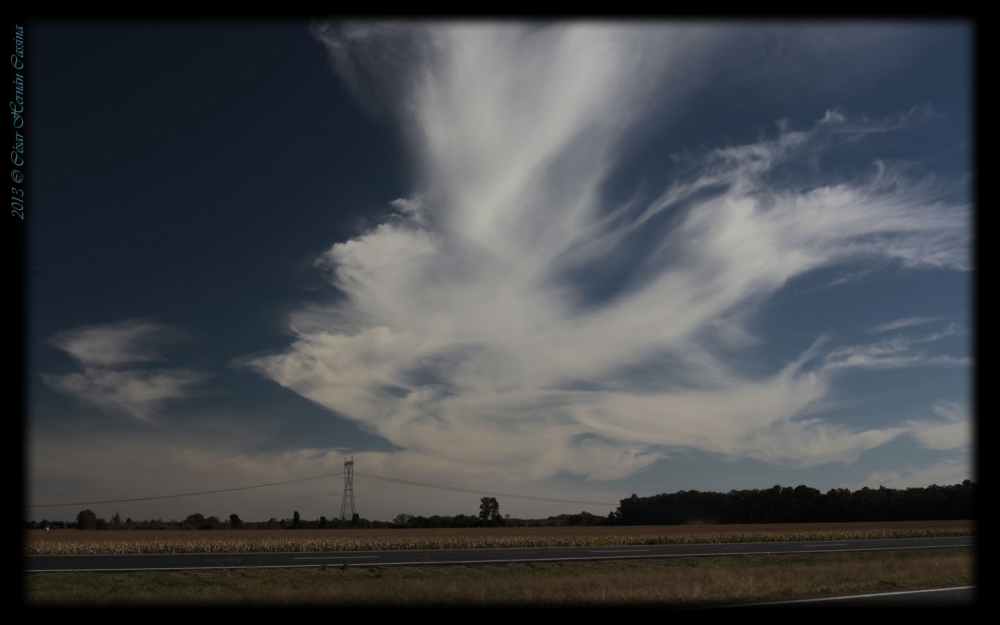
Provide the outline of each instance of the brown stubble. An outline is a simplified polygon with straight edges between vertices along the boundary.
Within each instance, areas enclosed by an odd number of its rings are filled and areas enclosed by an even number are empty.
[[[235,553],[420,549],[677,544],[716,542],[744,542],[838,540],[873,538],[900,538],[968,535],[974,534],[974,522],[967,521],[908,521],[904,522],[730,525],[550,527],[329,530],[114,530],[89,531],[67,530],[51,531],[31,530],[26,533],[26,554],[201,553]]]

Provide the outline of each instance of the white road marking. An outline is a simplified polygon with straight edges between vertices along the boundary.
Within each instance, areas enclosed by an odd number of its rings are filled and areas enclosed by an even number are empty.
[[[973,589],[977,586],[962,586],[960,587],[941,588],[907,591],[895,591],[857,595],[844,596],[782,601],[751,604],[743,604],[746,605],[772,605],[829,601],[866,598],[891,596],[948,591]]]
[[[313,557],[300,557],[292,558],[295,560],[331,560],[354,559],[361,559],[378,558],[379,556],[371,555],[373,556],[335,556]]]
[[[631,549],[627,550],[592,550],[588,553],[631,553],[648,552],[651,550],[645,549]]]

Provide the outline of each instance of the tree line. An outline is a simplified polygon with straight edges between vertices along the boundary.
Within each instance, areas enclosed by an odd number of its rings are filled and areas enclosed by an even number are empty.
[[[315,520],[302,519],[296,510],[291,518],[255,522],[244,521],[235,513],[224,519],[199,513],[192,514],[182,521],[146,520],[122,519],[118,512],[109,520],[99,518],[89,509],[81,511],[77,516],[76,522],[50,521],[46,520],[25,522],[25,529],[58,529],[71,528],[87,530],[207,530],[222,529],[350,529],[446,528],[554,526],[606,524],[606,518],[585,512],[573,515],[563,514],[542,519],[519,519],[500,514],[499,504],[494,497],[483,497],[481,501],[479,515],[458,515],[450,516],[434,515],[429,517],[400,514],[388,522],[359,518],[352,520],[344,520],[322,516]]]
[[[644,497],[634,495],[621,501],[619,509],[609,515],[609,522],[623,525],[773,523],[845,522],[976,519],[976,482],[966,480],[958,485],[900,489],[866,487],[852,492],[846,488],[832,489],[826,493],[803,485],[794,488],[777,486],[761,490],[733,490],[728,493],[687,491]]]
[[[644,497],[632,496],[621,501],[619,508],[605,517],[585,512],[552,516],[545,519],[515,519],[500,514],[498,501],[491,497],[481,498],[479,515],[432,516],[428,517],[399,514],[392,522],[359,518],[345,520],[323,517],[305,521],[296,510],[290,518],[251,522],[242,520],[236,513],[222,519],[195,512],[182,521],[122,519],[117,513],[109,520],[99,518],[90,509],[79,512],[76,522],[50,521],[25,521],[24,529],[153,530],[181,529],[194,530],[235,529],[346,529],[517,527],[624,525],[723,524],[839,522],[970,519],[976,518],[975,500],[977,483],[966,479],[961,485],[898,489],[864,487],[853,492],[846,488],[832,489],[826,493],[803,485],[792,488],[777,485],[769,489],[733,490],[727,493],[687,491]]]

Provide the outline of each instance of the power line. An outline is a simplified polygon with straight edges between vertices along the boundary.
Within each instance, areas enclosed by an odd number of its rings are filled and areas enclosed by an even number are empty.
[[[198,492],[169,495],[104,501],[83,502],[26,506],[28,508],[42,508],[75,506],[120,503],[155,500],[212,494],[238,491],[313,480],[320,479],[342,475],[343,471],[335,473],[319,476],[249,486]]]
[[[484,490],[463,489],[463,488],[430,484],[394,478],[383,477],[355,471],[355,475],[386,481],[415,486],[460,492],[482,495]],[[560,503],[609,506],[618,507],[620,503],[569,500],[532,496],[519,495],[507,493],[492,493],[498,496],[510,498]]]
[[[205,495],[239,491],[320,479],[343,475],[344,471],[335,473],[318,476],[240,487],[169,495],[113,500],[52,504],[30,505],[25,508],[47,508],[136,502]],[[442,485],[432,484],[375,475],[354,471],[354,474],[368,478],[412,486],[482,495],[485,491]],[[520,495],[509,493],[492,493],[493,495],[508,498],[570,504],[593,505],[617,507],[619,503],[571,500],[534,496]]]

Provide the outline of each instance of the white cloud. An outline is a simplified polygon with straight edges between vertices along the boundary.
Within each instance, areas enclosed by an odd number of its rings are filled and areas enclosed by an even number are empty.
[[[831,281],[825,286],[829,287],[836,286],[842,284],[852,283],[860,280],[874,271],[870,268],[868,269],[843,273],[838,277]]]
[[[922,488],[932,485],[945,486],[960,484],[967,479],[976,480],[974,468],[968,460],[944,459],[932,464],[921,467],[910,465],[898,470],[877,471],[870,474],[867,479],[843,486],[852,490],[858,490],[864,487],[875,488],[882,486],[893,489]]]
[[[184,336],[176,330],[157,323],[137,320],[129,320],[122,323],[82,327],[69,331],[58,333],[48,341],[51,345],[66,352],[84,367],[113,367],[125,364],[163,360],[161,353],[163,347],[172,342],[180,341]]]
[[[388,90],[412,140],[422,174],[419,200],[396,200],[397,217],[353,239],[333,245],[319,261],[348,298],[336,308],[304,311],[292,319],[297,338],[286,352],[245,362],[266,377],[374,431],[422,462],[485,475],[499,470],[519,480],[542,479],[564,470],[598,480],[622,477],[644,468],[675,445],[799,466],[848,461],[906,431],[905,427],[856,431],[804,417],[829,392],[827,381],[837,368],[951,363],[906,353],[908,345],[865,346],[834,351],[811,373],[795,365],[762,380],[736,376],[702,340],[711,329],[731,346],[752,343],[734,312],[774,293],[793,278],[815,269],[862,260],[958,270],[969,269],[969,206],[944,202],[948,190],[935,182],[914,180],[892,164],[876,163],[870,177],[849,181],[772,176],[786,166],[844,141],[907,127],[918,111],[879,121],[828,113],[812,129],[794,131],[786,124],[776,137],[751,144],[722,147],[691,159],[687,174],[645,207],[634,202],[609,213],[600,192],[620,156],[624,140],[654,96],[665,97],[668,113],[699,84],[699,62],[716,54],[726,29],[584,25],[526,28],[514,25],[318,28],[343,78],[356,86],[369,71],[393,81]],[[607,262],[633,245],[631,236],[668,211],[676,225],[649,248],[616,297],[597,305],[581,304],[578,285],[564,276]],[[699,372],[713,389],[557,391],[570,381],[605,383],[611,372],[668,354],[679,371]],[[677,91],[656,91],[660,80]]]
[[[207,379],[208,375],[184,370],[133,371],[119,371],[96,369],[88,369],[84,372],[62,375],[42,375],[44,382],[52,389],[72,396],[78,400],[98,407],[106,411],[125,413],[143,421],[150,422],[165,402],[190,396],[192,387]]]
[[[969,447],[973,441],[973,429],[971,419],[966,406],[952,402],[938,402],[933,409],[942,419],[937,421],[912,421],[908,423],[911,435],[919,441],[924,448],[939,450],[959,449]]]
[[[424,225],[426,222],[426,217],[428,209],[420,198],[400,198],[389,202],[400,214],[412,220],[415,224]]]
[[[952,422],[968,421],[970,417],[969,411],[965,405],[954,402],[941,401],[934,404],[933,411],[946,420]]]
[[[151,422],[165,402],[191,396],[192,387],[211,377],[206,374],[183,369],[137,370],[120,370],[123,365],[163,360],[160,351],[169,344],[179,342],[185,335],[174,328],[151,322],[133,320],[122,323],[83,327],[59,333],[49,340],[50,344],[66,352],[84,368],[83,373],[56,375],[42,374],[43,381],[52,389],[107,411],[124,413],[146,422]]]
[[[942,317],[908,317],[876,326],[870,329],[870,332],[877,333],[906,328],[942,320]]]
[[[960,325],[951,323],[942,331],[921,337],[899,336],[872,344],[839,348],[828,353],[825,359],[824,369],[833,370],[851,367],[878,368],[899,368],[936,365],[941,366],[957,366],[964,367],[971,366],[972,362],[971,358],[960,358],[948,356],[928,356],[919,352],[910,352],[915,345],[932,342],[962,333]]]

